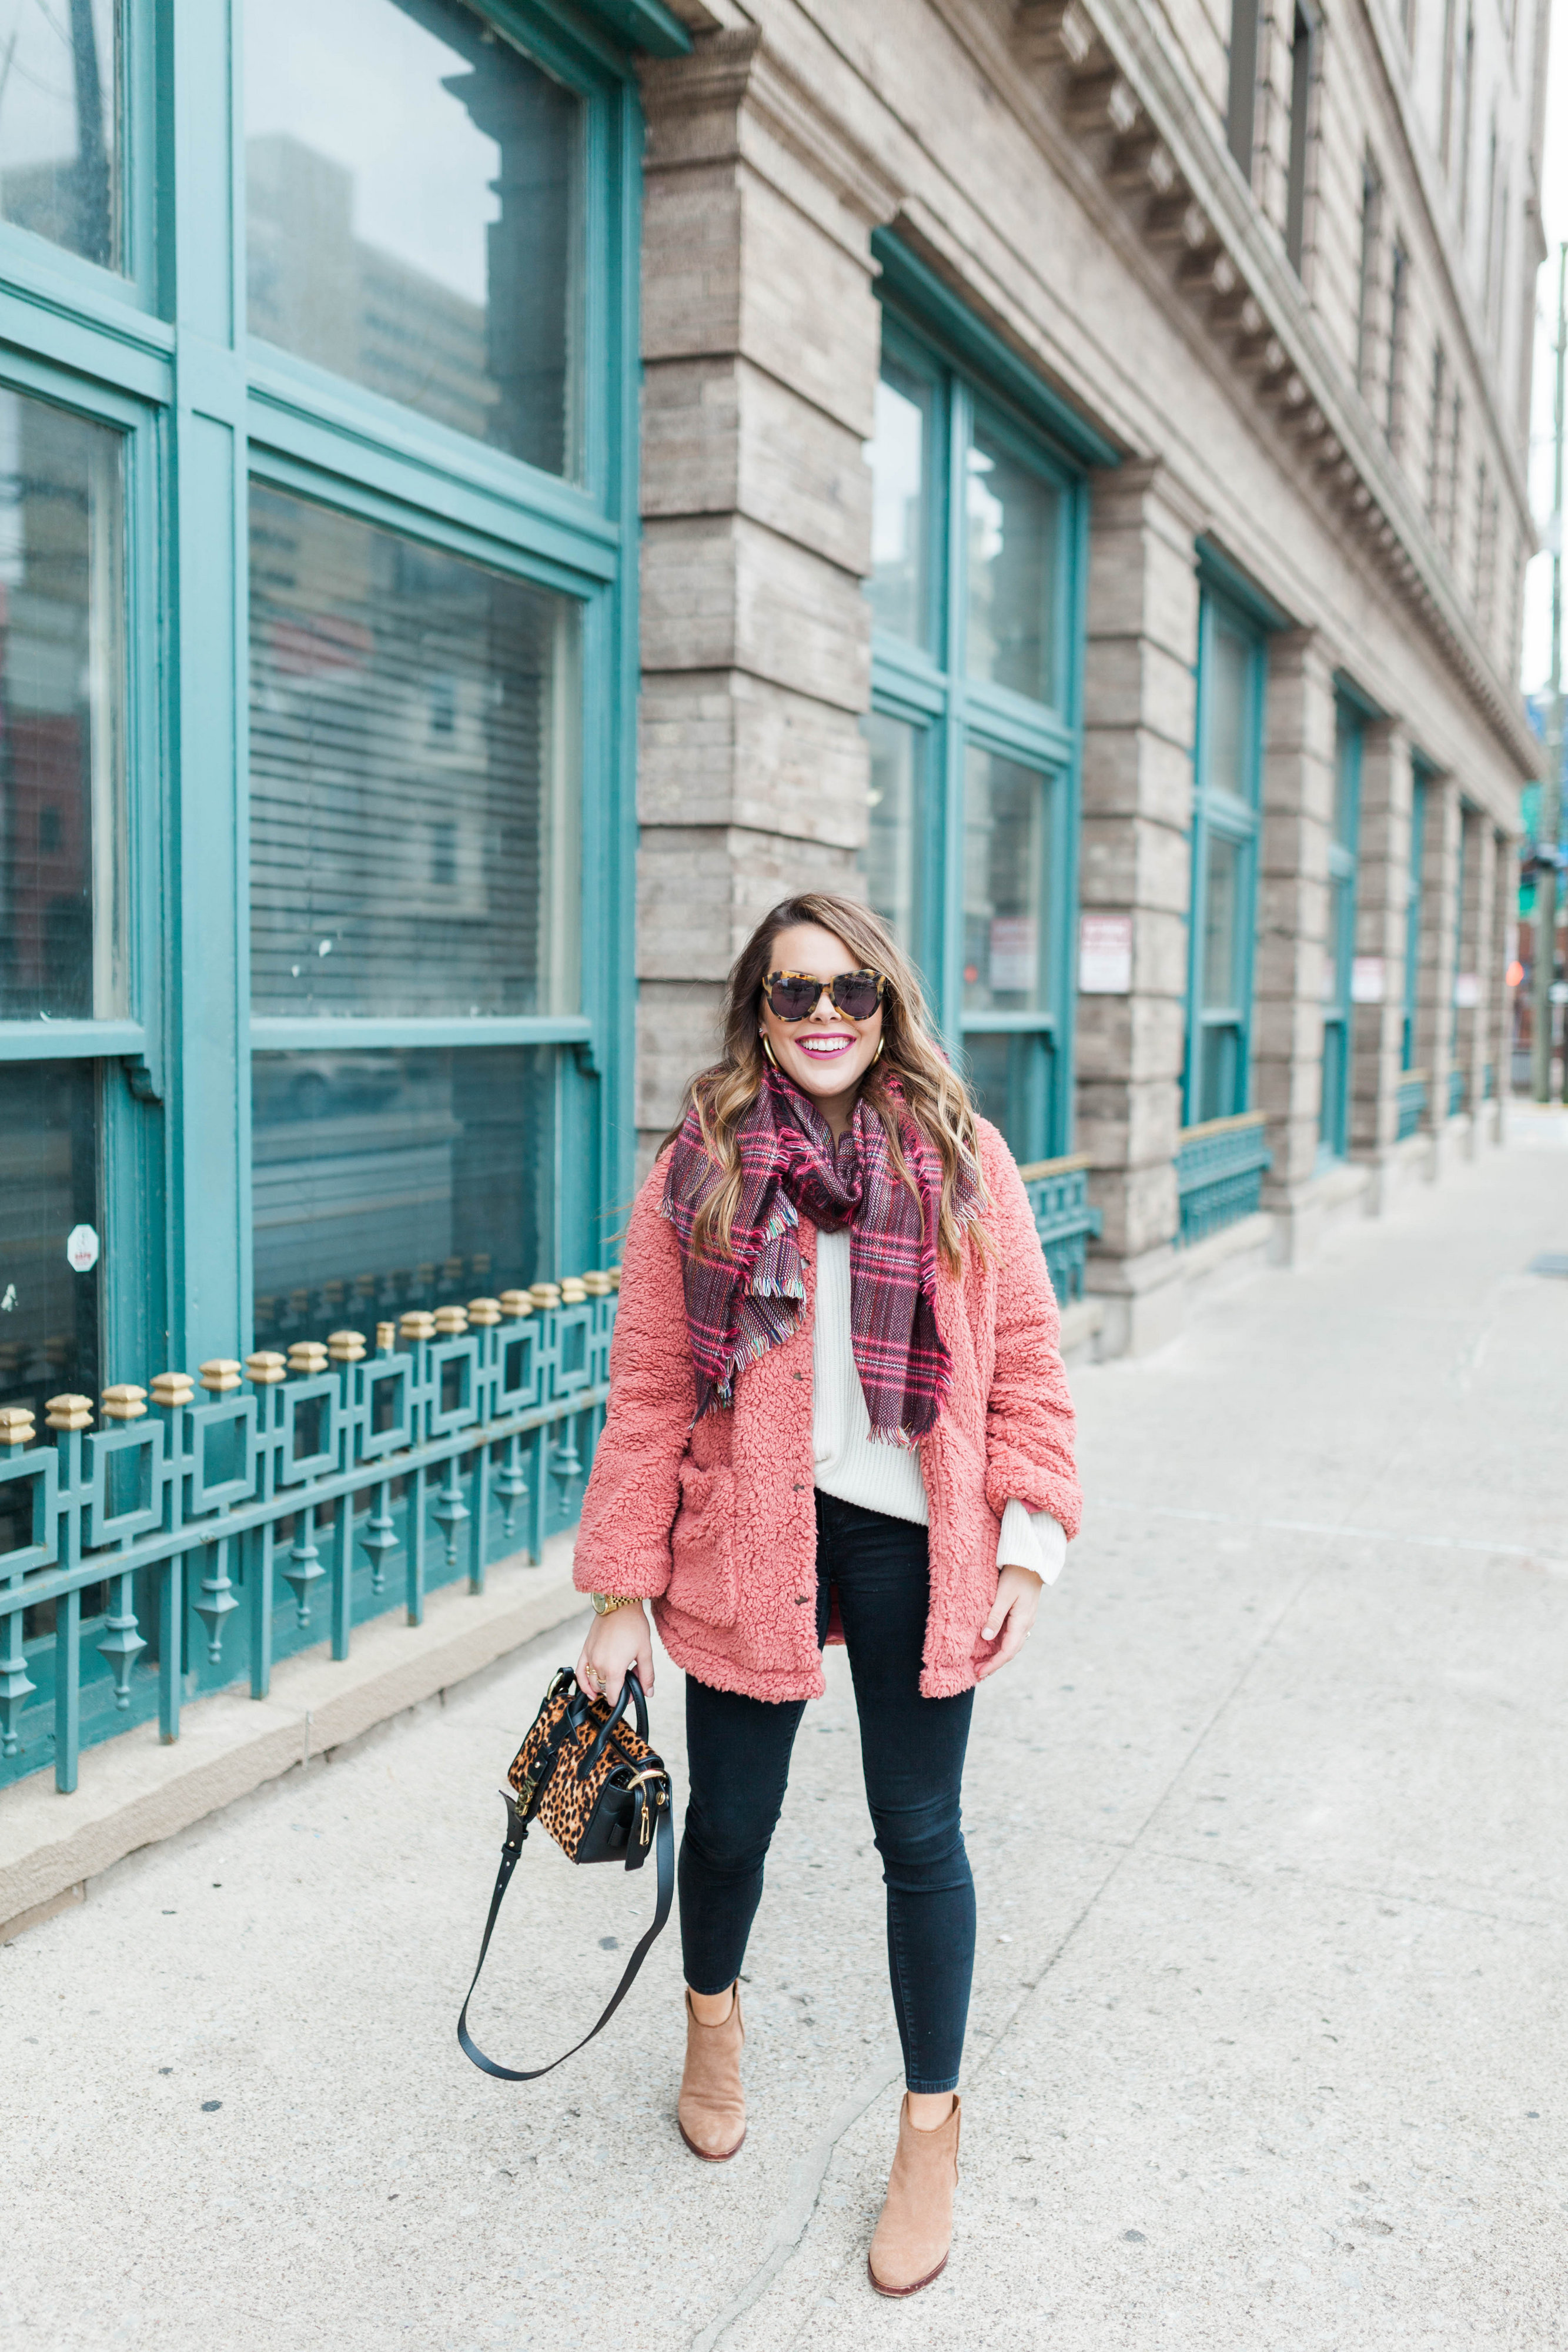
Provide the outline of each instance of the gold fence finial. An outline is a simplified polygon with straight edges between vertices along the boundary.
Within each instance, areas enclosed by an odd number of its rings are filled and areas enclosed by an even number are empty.
[[[366,1353],[365,1335],[356,1330],[343,1329],[329,1333],[327,1344],[327,1354],[332,1361],[340,1363],[354,1363],[363,1360]]]
[[[154,1404],[166,1411],[189,1405],[193,1402],[194,1389],[191,1376],[183,1372],[166,1371],[154,1376],[151,1383],[151,1392]]]
[[[85,1430],[92,1427],[93,1405],[90,1398],[75,1392],[66,1392],[46,1401],[46,1425],[52,1430]]]
[[[19,1446],[32,1443],[35,1435],[35,1416],[31,1408],[13,1406],[0,1409],[0,1445]]]
[[[241,1383],[242,1367],[238,1360],[225,1359],[212,1359],[204,1361],[198,1367],[202,1388],[211,1394],[221,1395],[237,1390]]]
[[[286,1375],[287,1366],[285,1356],[277,1351],[260,1350],[246,1357],[244,1367],[246,1375],[255,1385],[269,1385],[282,1381]]]
[[[116,1383],[102,1391],[103,1410],[109,1419],[122,1422],[130,1422],[145,1416],[147,1390],[134,1383]]]

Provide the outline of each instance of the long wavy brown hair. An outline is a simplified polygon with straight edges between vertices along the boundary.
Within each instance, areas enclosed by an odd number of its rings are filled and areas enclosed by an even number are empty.
[[[795,926],[812,925],[834,935],[861,964],[884,975],[882,1053],[861,1081],[859,1099],[877,1117],[887,1137],[894,1171],[913,1192],[918,1191],[901,1148],[899,1111],[887,1080],[897,1078],[905,1112],[939,1157],[942,1172],[937,1245],[942,1262],[955,1277],[960,1273],[963,1234],[953,1206],[959,1178],[966,1171],[985,1201],[975,1109],[967,1088],[948,1062],[932,1033],[919,978],[883,922],[866,906],[833,893],[806,892],[779,902],[758,925],[729,972],[725,1003],[722,1057],[690,1081],[677,1124],[664,1141],[674,1140],[693,1108],[716,1176],[694,1219],[693,1242],[699,1255],[727,1254],[743,1185],[737,1131],[761,1090],[766,1069],[759,1032],[763,986],[779,934]]]

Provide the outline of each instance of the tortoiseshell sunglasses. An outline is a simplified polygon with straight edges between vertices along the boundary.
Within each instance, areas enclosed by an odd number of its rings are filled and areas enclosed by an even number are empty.
[[[810,973],[779,971],[768,975],[763,985],[766,1001],[779,1020],[797,1022],[811,1016],[825,989],[837,1011],[857,1024],[872,1017],[883,997],[886,984],[885,976],[869,969],[837,974],[830,981]]]

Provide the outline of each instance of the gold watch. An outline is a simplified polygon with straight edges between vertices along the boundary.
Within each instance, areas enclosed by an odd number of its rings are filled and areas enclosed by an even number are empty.
[[[594,1591],[590,1596],[594,1612],[601,1616],[605,1616],[623,1607],[636,1604],[636,1596],[622,1596]]]

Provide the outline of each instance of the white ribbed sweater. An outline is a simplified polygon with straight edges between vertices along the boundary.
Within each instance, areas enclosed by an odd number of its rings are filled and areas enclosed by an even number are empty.
[[[812,1371],[814,1481],[817,1487],[839,1498],[886,1515],[927,1526],[929,1515],[918,1450],[871,1440],[869,1414],[852,1351],[851,1316],[850,1233],[818,1231]],[[1002,1520],[996,1564],[1025,1567],[1052,1583],[1065,1559],[1066,1538],[1059,1522],[1049,1512],[1029,1513],[1017,1499],[1009,1501]]]

